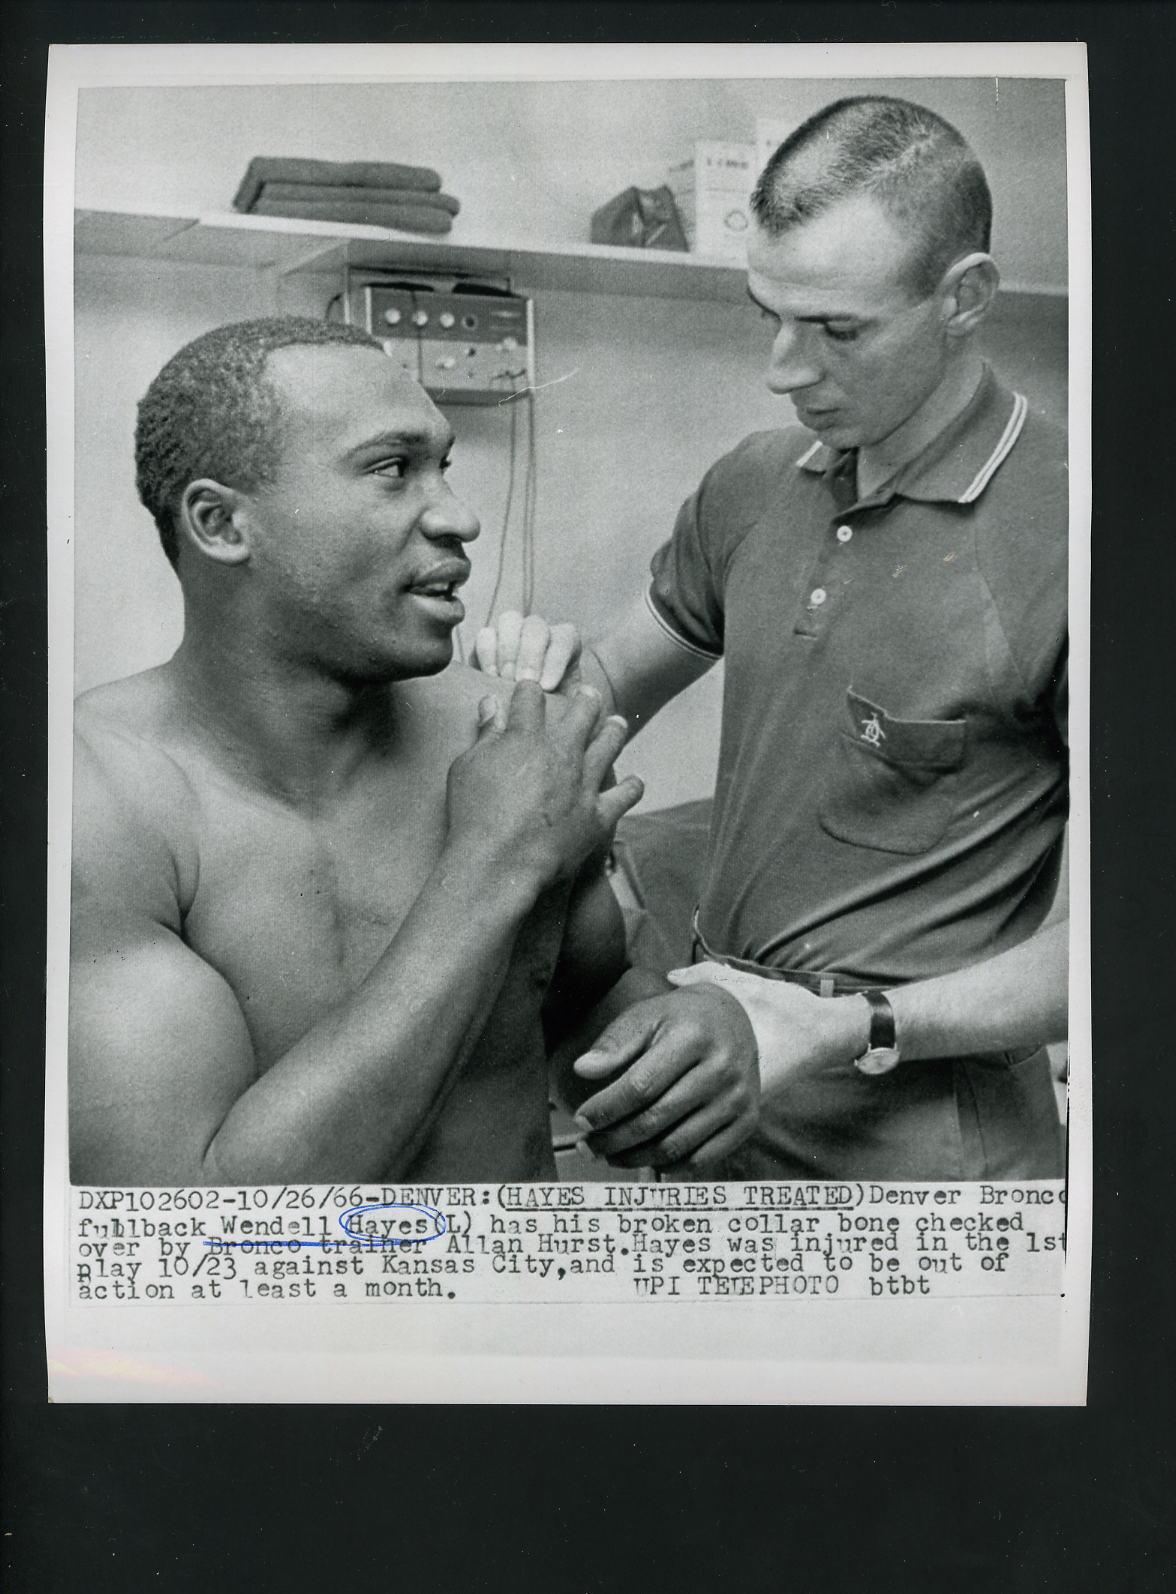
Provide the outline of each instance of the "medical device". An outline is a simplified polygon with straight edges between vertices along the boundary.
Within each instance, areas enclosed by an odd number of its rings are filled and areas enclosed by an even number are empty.
[[[534,329],[532,300],[511,290],[506,279],[471,278],[388,271],[377,274],[349,270],[342,301],[346,322],[363,327],[381,341],[386,352],[442,406],[452,404],[483,405],[501,404],[534,387]]]

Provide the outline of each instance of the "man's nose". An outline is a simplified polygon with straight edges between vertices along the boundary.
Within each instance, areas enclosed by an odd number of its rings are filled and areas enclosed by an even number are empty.
[[[424,534],[432,538],[455,537],[463,542],[473,541],[480,533],[480,522],[476,514],[443,483],[435,498],[422,515],[419,524]]]
[[[780,326],[773,343],[770,357],[767,384],[772,393],[786,394],[814,385],[820,380],[823,373],[814,356],[811,328],[784,321]]]

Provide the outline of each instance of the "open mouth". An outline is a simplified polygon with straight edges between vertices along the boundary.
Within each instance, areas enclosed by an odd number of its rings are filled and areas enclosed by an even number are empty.
[[[436,599],[453,600],[461,582],[456,580],[447,583],[439,582],[413,585],[409,590],[413,595]]]
[[[453,564],[438,569],[407,587],[408,594],[439,618],[455,623],[464,618],[465,609],[457,597],[457,591],[469,577],[469,566],[464,564]]]

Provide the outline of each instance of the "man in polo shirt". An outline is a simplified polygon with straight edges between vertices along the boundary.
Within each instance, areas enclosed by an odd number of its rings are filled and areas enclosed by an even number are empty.
[[[772,156],[753,194],[748,289],[774,330],[768,386],[791,397],[804,429],[752,435],[710,470],[653,560],[651,588],[607,636],[580,655],[574,630],[510,618],[479,639],[479,656],[492,672],[594,681],[635,727],[722,657],[726,661],[722,737],[706,879],[696,920],[696,962],[678,981],[721,983],[740,998],[758,1035],[763,1098],[758,1131],[721,1170],[728,1176],[953,1179],[1050,1177],[1062,1172],[1060,1135],[1044,1044],[1065,1034],[1067,928],[1043,927],[1059,877],[1066,809],[1065,634],[1067,494],[1064,440],[987,368],[976,342],[1000,281],[989,251],[991,204],[983,171],[959,133],[935,114],[901,100],[875,96],[837,102],[809,120]],[[591,1103],[592,1144],[614,1161],[626,1161],[643,1131],[638,1084],[670,1101],[665,1081],[632,1073]]]

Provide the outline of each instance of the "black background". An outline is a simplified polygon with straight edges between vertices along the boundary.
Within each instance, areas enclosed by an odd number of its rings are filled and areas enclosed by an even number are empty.
[[[1176,14],[1169,4],[459,4],[9,3],[0,10],[0,169],[5,227],[0,242],[0,455],[1,818],[0,1042],[3,1046],[4,1557],[10,1589],[48,1594],[237,1590],[575,1591],[822,1590],[1071,1591],[1141,1594],[1167,1587],[1176,1561],[1171,1217],[1176,1019],[1173,1003],[1171,791],[1176,718],[1171,494],[1174,358]],[[1089,47],[1095,269],[1092,763],[1095,1113],[1095,1230],[1090,1397],[1086,1410],[966,1409],[47,1406],[40,1258],[45,830],[44,393],[40,213],[46,47],[52,42],[677,41],[1085,40]]]

